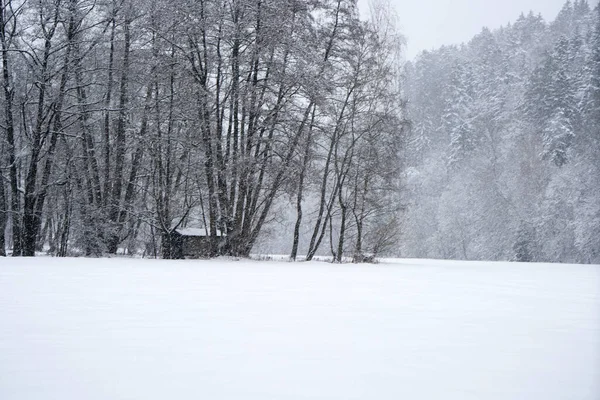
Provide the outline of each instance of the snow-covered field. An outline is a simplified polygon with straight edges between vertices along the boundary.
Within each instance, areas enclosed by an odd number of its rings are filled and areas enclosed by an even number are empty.
[[[321,399],[490,400],[600,400],[600,266],[452,262],[413,260],[392,260],[376,265],[333,265],[325,263],[301,263],[242,261],[162,261],[118,259],[0,259],[0,400],[178,399],[239,400]]]

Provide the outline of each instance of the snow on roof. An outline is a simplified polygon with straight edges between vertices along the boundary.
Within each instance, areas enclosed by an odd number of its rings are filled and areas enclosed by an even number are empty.
[[[180,228],[175,230],[178,233],[183,236],[193,236],[197,237],[204,236],[210,236],[210,232],[203,228]],[[221,231],[217,229],[217,236],[223,236]]]

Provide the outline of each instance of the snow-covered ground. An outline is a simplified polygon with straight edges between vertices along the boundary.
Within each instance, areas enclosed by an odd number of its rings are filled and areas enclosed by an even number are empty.
[[[600,266],[391,260],[377,265],[240,261],[162,261],[118,259],[0,259],[0,400],[206,399],[211,400],[349,399],[464,400],[600,400]]]

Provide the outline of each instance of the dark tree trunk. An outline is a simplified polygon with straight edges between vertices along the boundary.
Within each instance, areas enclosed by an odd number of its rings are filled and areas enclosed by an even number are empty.
[[[58,250],[56,255],[59,257],[66,257],[68,254],[68,245],[71,225],[72,211],[72,191],[70,185],[67,185],[63,193],[65,209],[62,218],[60,225],[59,245]]]
[[[312,136],[315,119],[316,107],[313,107],[311,122],[306,140],[302,162],[302,164],[298,179],[298,191],[296,201],[296,206],[297,216],[294,228],[293,241],[290,259],[296,261],[299,245],[300,231],[303,215],[303,211],[302,207],[304,184],[306,173],[310,159],[310,151],[312,143]]]
[[[109,254],[116,254],[119,245],[122,240],[121,224],[119,220],[122,210],[122,194],[126,148],[126,134],[129,99],[128,94],[129,72],[130,74],[131,22],[128,15],[123,24],[124,34],[124,47],[123,62],[121,72],[119,104],[119,113],[114,144],[115,156],[114,163],[115,167],[111,182],[112,186],[110,208],[110,232],[107,239],[107,250]]]
[[[3,177],[0,173],[0,256],[6,256],[5,243],[5,234],[7,223],[7,217],[8,213],[6,200]]]
[[[346,205],[341,204],[341,213],[340,228],[339,232],[338,245],[336,254],[337,258],[335,261],[340,263],[343,261],[343,257],[344,243],[346,229],[347,209]],[[340,193],[340,198],[341,196],[341,190]],[[341,199],[340,202],[341,203]]]
[[[111,184],[111,148],[110,111],[113,85],[115,41],[115,36],[116,24],[115,17],[114,14],[111,23],[110,45],[108,71],[106,94],[104,100],[103,132],[104,136],[104,149],[103,153],[104,157],[104,175],[103,200],[103,206],[106,207],[110,205],[109,203]]]

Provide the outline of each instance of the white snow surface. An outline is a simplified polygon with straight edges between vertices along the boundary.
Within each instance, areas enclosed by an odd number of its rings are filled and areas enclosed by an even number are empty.
[[[161,399],[256,400],[302,399],[513,400],[600,400],[600,266],[432,261],[422,260],[390,260],[376,265],[270,262],[222,260],[202,261],[164,261],[125,259],[0,258],[0,400]]]

